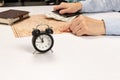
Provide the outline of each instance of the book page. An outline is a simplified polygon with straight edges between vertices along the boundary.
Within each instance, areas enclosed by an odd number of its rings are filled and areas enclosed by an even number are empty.
[[[19,22],[12,25],[12,29],[15,35],[15,37],[20,37],[31,36],[32,35],[33,27],[35,29],[37,25],[44,24],[45,24],[49,25],[50,28],[52,28],[55,34],[59,34],[63,32],[60,31],[62,27],[63,29],[65,25],[66,26],[68,23],[67,22],[59,21],[52,19],[48,19],[45,15],[39,14],[41,15],[34,15],[30,16],[30,18],[24,20]],[[40,26],[38,27],[39,29],[44,31],[46,27],[47,28],[48,27],[44,25],[45,26]]]

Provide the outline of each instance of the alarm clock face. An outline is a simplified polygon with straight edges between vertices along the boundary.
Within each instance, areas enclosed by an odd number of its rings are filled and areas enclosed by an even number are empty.
[[[53,39],[51,35],[47,34],[40,34],[39,36],[34,38],[33,43],[33,45],[37,51],[42,52],[46,52],[50,50],[52,48],[53,44]]]

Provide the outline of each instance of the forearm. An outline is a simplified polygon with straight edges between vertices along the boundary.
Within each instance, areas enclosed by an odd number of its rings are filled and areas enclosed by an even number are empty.
[[[79,2],[83,5],[82,6],[81,12],[100,12],[113,11],[120,11],[120,5],[119,7],[120,1],[120,0],[87,0],[85,1],[81,1]]]

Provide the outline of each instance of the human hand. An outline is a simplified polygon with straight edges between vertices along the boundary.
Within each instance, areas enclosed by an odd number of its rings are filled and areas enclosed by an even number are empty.
[[[105,29],[104,22],[102,20],[98,20],[91,18],[81,15],[80,16],[76,18],[72,21],[66,26],[64,27],[65,28],[60,31],[66,32],[70,31],[77,36],[88,35],[96,36],[97,35],[101,35],[105,34]]]
[[[54,7],[54,10],[60,10],[59,13],[61,14],[70,13],[74,13],[81,9],[82,8],[82,4],[80,2],[72,3],[68,3],[62,2],[61,4]]]

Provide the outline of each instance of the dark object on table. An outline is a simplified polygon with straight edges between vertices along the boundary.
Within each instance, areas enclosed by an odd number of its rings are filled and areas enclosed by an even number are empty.
[[[48,4],[46,5],[56,5],[57,3],[57,5],[61,3],[62,2],[68,2],[64,0],[49,0],[45,2]]]
[[[5,10],[7,11],[0,12],[0,23],[7,24],[12,24],[16,22],[24,19],[29,17],[29,12],[28,11],[16,10],[11,9],[9,10]]]
[[[54,13],[64,17],[68,17],[77,16],[81,14],[79,11],[75,13],[70,13],[60,14],[59,11],[61,10],[57,10],[55,11],[51,11]]]

